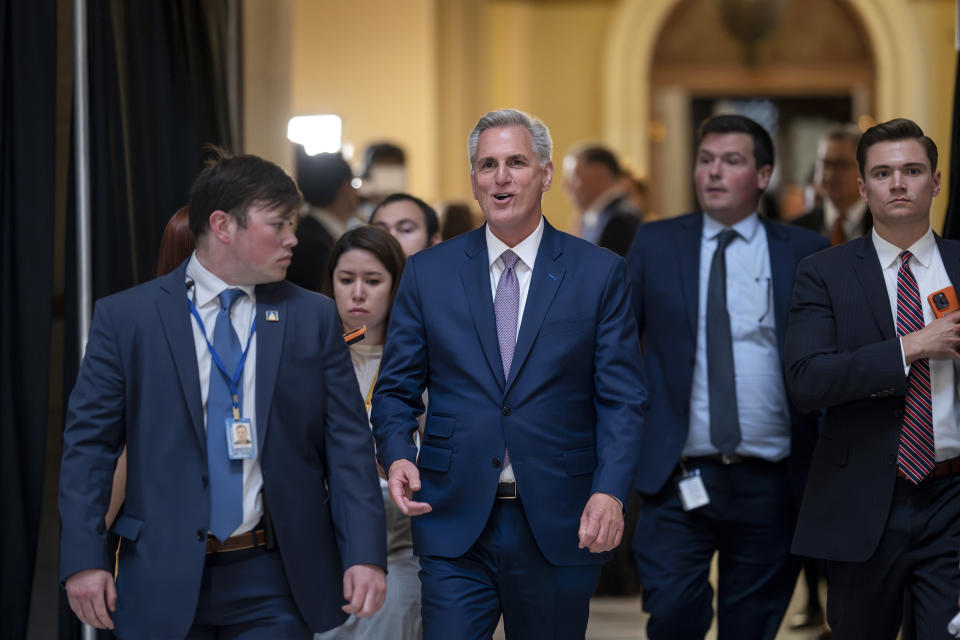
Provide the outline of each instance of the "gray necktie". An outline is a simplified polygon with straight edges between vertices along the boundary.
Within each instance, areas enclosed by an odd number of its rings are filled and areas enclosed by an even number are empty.
[[[711,441],[722,455],[733,455],[741,439],[735,384],[735,372],[730,320],[726,297],[726,271],[725,248],[739,235],[733,229],[726,229],[717,235],[717,247],[713,256],[708,284],[706,311],[706,339]]]
[[[504,270],[501,275],[498,283],[494,301],[498,336],[500,351],[505,378],[509,376],[516,341],[519,305],[519,282],[514,269],[519,258],[513,251],[508,249],[501,256],[504,266]]]
[[[508,249],[501,254],[501,258],[504,264],[504,270],[499,279],[494,301],[498,337],[501,357],[505,379],[508,378],[515,348],[518,322],[519,306],[519,284],[515,269],[519,258],[513,251]],[[503,467],[510,465],[509,453],[505,448],[503,460]]]

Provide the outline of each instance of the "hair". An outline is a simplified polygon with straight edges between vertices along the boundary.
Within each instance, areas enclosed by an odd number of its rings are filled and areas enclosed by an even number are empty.
[[[477,226],[476,221],[470,208],[466,203],[452,203],[447,205],[444,217],[442,232],[442,237],[444,241],[476,228]]]
[[[866,156],[868,149],[872,146],[881,142],[914,139],[918,141],[925,150],[930,163],[931,172],[937,170],[938,153],[936,145],[931,138],[925,135],[921,128],[913,121],[903,118],[897,118],[873,126],[866,130],[860,138],[857,148],[856,156],[860,175],[864,177]]]
[[[503,109],[489,112],[480,118],[468,137],[468,153],[472,173],[475,161],[480,134],[490,129],[515,126],[523,127],[530,133],[533,149],[542,168],[550,161],[552,153],[552,142],[548,128],[538,119],[518,110],[510,109]]]
[[[398,241],[390,234],[381,228],[370,225],[362,225],[349,230],[339,237],[332,248],[329,255],[321,292],[334,298],[333,285],[334,273],[341,256],[348,251],[354,249],[361,249],[372,253],[390,274],[392,279],[386,319],[388,324],[390,312],[403,270],[406,257]]]
[[[272,209],[281,209],[286,217],[295,218],[303,201],[301,193],[293,179],[279,166],[262,158],[252,155],[241,155],[233,156],[219,148],[211,147],[212,155],[194,182],[189,194],[189,227],[197,241],[208,231],[210,214],[218,210],[225,211],[235,219],[241,228],[246,228],[248,210],[253,206],[260,206]]]
[[[190,229],[189,216],[189,207],[183,206],[173,214],[166,225],[160,240],[156,276],[159,277],[172,271],[191,255],[195,248],[195,238]]]
[[[624,173],[616,156],[611,150],[604,146],[600,145],[589,145],[575,150],[575,156],[578,160],[590,165],[603,165],[609,170],[613,177],[617,178]]]
[[[859,142],[861,136],[861,132],[855,124],[851,123],[846,123],[833,126],[826,130],[821,140],[832,140],[845,141],[855,148]]]
[[[321,153],[311,156],[304,151],[303,147],[298,145],[297,150],[297,179],[306,201],[312,205],[319,207],[327,207],[333,204],[344,185],[352,182],[353,176],[351,167],[339,153]]]
[[[438,233],[439,229],[439,221],[437,213],[431,206],[421,199],[406,193],[394,193],[389,195],[377,204],[373,210],[369,220],[370,224],[373,224],[378,211],[383,207],[394,202],[407,201],[414,203],[420,209],[423,214],[428,240]]]
[[[698,148],[708,134],[744,133],[751,136],[753,141],[753,153],[757,169],[766,166],[774,167],[774,147],[770,134],[760,124],[749,118],[736,114],[721,114],[704,120],[700,125],[698,131],[697,144]]]
[[[383,142],[372,143],[366,147],[364,154],[364,166],[362,177],[367,178],[373,165],[380,164],[384,164],[400,166],[405,165],[406,161],[406,157],[403,148],[395,144],[383,141]]]

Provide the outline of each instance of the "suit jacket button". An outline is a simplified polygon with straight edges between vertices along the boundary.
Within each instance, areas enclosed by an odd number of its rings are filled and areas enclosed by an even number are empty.
[[[510,416],[511,414],[511,408],[508,406],[504,406],[502,409],[502,415],[506,416]]]
[[[197,532],[197,540],[202,542],[206,540],[207,536],[205,531],[202,529],[198,529]]]
[[[500,458],[496,457],[494,457],[491,462],[492,462],[492,466],[495,468],[500,468],[501,464],[501,462]]]

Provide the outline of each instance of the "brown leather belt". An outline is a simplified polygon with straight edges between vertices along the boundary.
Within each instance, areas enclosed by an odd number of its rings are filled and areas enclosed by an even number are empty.
[[[208,536],[206,546],[206,553],[209,554],[250,549],[260,546],[265,546],[266,539],[264,529],[258,529],[249,532],[233,536],[222,542],[213,536]]]
[[[941,477],[950,476],[960,474],[960,457],[955,458],[936,463],[933,469],[928,476]],[[897,475],[902,478],[906,478],[906,476],[898,467],[897,471]]]

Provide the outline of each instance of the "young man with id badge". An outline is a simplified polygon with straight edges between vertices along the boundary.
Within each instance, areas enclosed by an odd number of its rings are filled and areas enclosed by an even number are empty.
[[[171,274],[97,301],[87,351],[69,402],[60,479],[61,573],[72,609],[84,624],[113,630],[119,638],[169,637],[214,638],[221,634],[254,638],[305,638],[341,623],[348,615],[371,616],[383,602],[386,564],[384,515],[366,415],[332,301],[283,281],[296,240],[292,226],[302,201],[297,185],[277,166],[254,156],[220,156],[201,172],[190,193],[190,227],[196,238],[196,252]],[[118,549],[107,549],[104,521],[115,460],[125,444],[129,455],[124,506],[112,529],[122,539]]]
[[[641,445],[636,486],[642,501],[633,545],[649,618],[647,633],[652,640],[703,639],[713,620],[713,592],[708,579],[713,554],[719,552],[718,617],[719,638],[774,639],[793,591],[800,564],[789,550],[804,473],[817,430],[814,418],[799,415],[789,403],[783,381],[781,358],[787,310],[798,261],[829,244],[811,231],[787,227],[759,217],[756,209],[774,167],[772,139],[758,123],[738,115],[720,115],[701,124],[694,180],[702,211],[641,226],[627,258],[633,286],[633,301],[651,387],[648,415]]]

